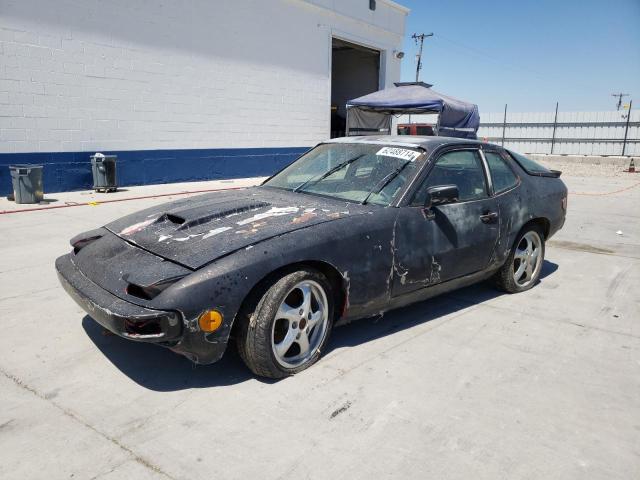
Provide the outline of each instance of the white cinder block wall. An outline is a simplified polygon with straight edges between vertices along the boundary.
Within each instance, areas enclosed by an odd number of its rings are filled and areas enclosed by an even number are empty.
[[[407,10],[390,1],[378,0],[376,11],[369,10],[369,0],[237,0],[231,1],[191,0],[0,0],[0,152],[79,152],[122,150],[309,146],[329,136],[331,35],[382,50],[381,87],[399,80],[400,63],[391,52],[400,49]]]

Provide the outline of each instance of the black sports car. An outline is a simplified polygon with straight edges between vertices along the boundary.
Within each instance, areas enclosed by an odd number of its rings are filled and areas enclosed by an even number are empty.
[[[130,340],[157,343],[204,365],[220,360],[232,335],[245,362],[256,375],[277,378],[296,373],[317,361],[327,344],[333,325],[410,304],[493,276],[501,289],[512,293],[527,290],[536,283],[543,263],[545,241],[564,225],[568,192],[556,171],[549,170],[527,158],[491,144],[441,137],[345,137],[318,145],[257,187],[187,198],[144,210],[71,239],[73,250],[55,261],[59,277],[66,291],[102,326]]]

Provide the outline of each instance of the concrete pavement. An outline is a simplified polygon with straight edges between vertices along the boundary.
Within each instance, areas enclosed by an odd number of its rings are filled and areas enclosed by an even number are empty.
[[[516,295],[499,294],[487,282],[376,318],[360,321],[334,331],[330,349],[320,363],[299,375],[273,383],[253,378],[231,348],[219,364],[194,367],[184,358],[154,346],[130,342],[106,333],[69,299],[57,282],[52,261],[69,249],[68,238],[128,213],[172,198],[164,197],[5,215],[0,216],[0,478],[201,479],[377,478],[520,479],[628,479],[640,476],[640,186],[606,196],[640,182],[640,175],[614,178],[563,177],[571,190],[566,227],[549,242],[542,280],[532,291]],[[100,197],[110,199],[201,189],[199,183],[180,186],[131,187],[129,191]],[[73,193],[54,195],[58,202],[87,202],[94,194]],[[0,212],[14,205],[2,200]]]

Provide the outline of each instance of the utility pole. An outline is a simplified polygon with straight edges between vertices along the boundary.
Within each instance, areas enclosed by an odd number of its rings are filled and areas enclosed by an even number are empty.
[[[421,59],[423,50],[423,43],[425,38],[433,36],[433,33],[425,34],[424,33],[418,34],[414,33],[411,38],[413,38],[417,46],[419,40],[419,52],[416,56],[417,59],[416,76],[415,82],[419,82],[419,75],[422,65]]]
[[[612,96],[618,98],[617,106],[617,110],[619,111],[622,105],[622,98],[628,96],[629,96],[629,94],[623,93],[613,93]]]

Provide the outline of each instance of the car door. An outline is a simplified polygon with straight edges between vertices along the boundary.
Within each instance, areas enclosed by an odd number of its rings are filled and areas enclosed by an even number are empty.
[[[512,247],[511,243],[521,224],[528,219],[522,217],[528,209],[524,208],[524,202],[520,190],[521,180],[510,163],[508,155],[504,150],[489,144],[484,144],[481,149],[489,172],[491,190],[496,202],[500,220],[499,224],[500,232],[495,254],[495,264],[502,264],[506,259]]]
[[[444,150],[431,162],[426,174],[406,206],[401,207],[395,227],[393,267],[394,271],[392,295],[397,296],[485,269],[489,263],[498,238],[498,211],[495,200],[490,196],[485,165],[477,146]],[[428,211],[424,207],[428,187],[453,184],[459,188],[459,199],[451,203],[431,207]]]

